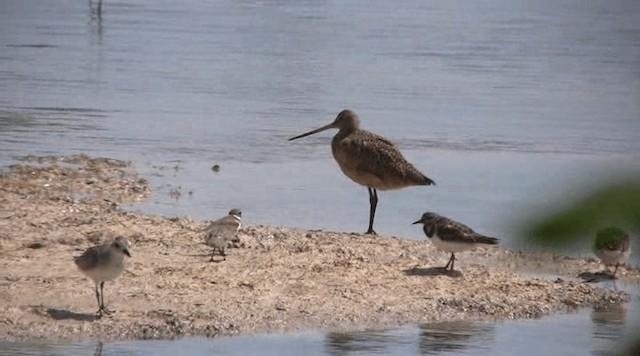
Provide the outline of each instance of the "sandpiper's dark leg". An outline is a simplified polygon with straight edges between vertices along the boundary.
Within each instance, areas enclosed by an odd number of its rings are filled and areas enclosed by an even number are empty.
[[[102,309],[101,305],[102,305],[100,297],[100,293],[98,287],[98,283],[96,283],[95,286],[95,293],[97,300],[97,301],[99,308],[97,312],[99,316],[102,316]]]
[[[375,214],[377,204],[378,200],[377,193],[376,189],[374,188],[367,187],[369,193],[370,201],[370,214],[369,227],[366,233],[366,234],[370,234],[377,235],[377,234],[373,229],[373,225]]]
[[[104,294],[103,290],[105,281],[104,283],[104,281],[100,283],[101,300],[100,310],[104,313],[108,315],[112,314],[113,312],[105,307],[104,302]]]
[[[455,256],[453,252],[448,262],[445,266],[444,269],[446,270],[448,269],[452,271],[453,269],[455,258]]]
[[[615,278],[619,265],[619,263],[616,263],[614,271],[612,275],[612,279],[616,279]]]

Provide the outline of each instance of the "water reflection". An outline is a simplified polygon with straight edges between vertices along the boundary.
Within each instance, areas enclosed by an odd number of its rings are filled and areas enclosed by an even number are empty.
[[[89,7],[91,20],[96,22],[101,23],[102,17],[102,11],[103,7],[102,0],[98,0],[94,2],[93,0],[89,0]]]
[[[392,337],[389,333],[383,330],[364,330],[366,331],[344,332],[330,332],[326,334],[325,343],[329,354],[334,355],[342,355],[355,352],[372,353],[381,353]]]
[[[0,353],[3,355],[56,355],[57,345],[53,343],[43,342],[16,342],[0,341]]]
[[[471,348],[479,350],[482,349],[490,350],[484,347],[482,340],[491,341],[495,338],[495,325],[474,321],[453,321],[451,322],[443,322],[424,324],[419,327],[421,331],[418,346],[420,354],[427,355],[439,354],[445,352],[459,352]]]
[[[608,326],[623,325],[625,324],[628,310],[628,303],[623,303],[619,304],[615,304],[602,308],[594,308],[591,314],[591,319],[595,327],[602,326]]]
[[[627,328],[627,323],[628,303],[623,303],[621,304],[613,305],[602,308],[593,308],[591,315],[593,339],[600,339],[608,341],[610,343],[600,344],[603,346],[618,345],[621,341],[625,340],[624,335]],[[599,355],[606,355],[611,354],[612,350],[608,348],[593,351],[594,354]]]
[[[99,341],[96,346],[96,348],[94,352],[94,356],[101,356],[102,354],[103,346],[103,342],[101,341]]]

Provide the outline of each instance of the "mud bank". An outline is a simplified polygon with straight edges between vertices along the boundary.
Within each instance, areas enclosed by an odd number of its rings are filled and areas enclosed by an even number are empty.
[[[147,199],[150,193],[147,181],[137,175],[128,162],[79,155],[71,157],[25,157],[20,164],[4,168],[0,176],[0,338],[7,340],[34,339],[130,339],[169,338],[190,335],[210,336],[313,329],[328,330],[394,326],[441,320],[533,318],[553,312],[588,306],[603,308],[625,302],[629,295],[582,282],[574,278],[580,272],[594,273],[604,268],[594,259],[582,259],[493,248],[460,253],[456,273],[443,273],[433,266],[443,266],[449,256],[436,250],[427,242],[400,238],[263,226],[252,226],[250,217],[245,217],[247,225],[239,233],[241,243],[228,251],[227,261],[209,262],[209,250],[203,243],[203,230],[207,222],[127,212],[120,204]],[[88,247],[120,235],[132,242],[132,258],[127,261],[127,271],[114,282],[107,282],[105,292],[107,305],[118,313],[98,320],[93,313],[97,309],[92,283],[77,270],[72,258]],[[550,265],[555,277],[536,278],[522,271]],[[635,268],[626,267],[617,272],[623,280],[640,281],[640,272]]]

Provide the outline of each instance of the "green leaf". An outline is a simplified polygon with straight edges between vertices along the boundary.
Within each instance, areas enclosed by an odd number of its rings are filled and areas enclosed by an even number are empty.
[[[626,236],[626,232],[618,227],[609,227],[604,229],[599,230],[596,236],[595,244],[594,245],[594,249],[599,250],[605,248],[610,250],[614,250],[617,246],[617,242]]]
[[[529,237],[530,241],[536,244],[544,246],[559,246],[568,244],[587,237],[591,239],[595,231],[603,226],[612,225],[619,225],[632,230],[640,229],[640,179],[621,183],[613,184],[595,191],[565,210],[556,212],[544,218],[532,223],[532,227],[526,228],[524,235]]]

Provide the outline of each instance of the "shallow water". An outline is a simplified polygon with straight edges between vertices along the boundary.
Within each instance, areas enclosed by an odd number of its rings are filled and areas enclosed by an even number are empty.
[[[520,247],[515,222],[557,207],[576,197],[586,187],[640,171],[640,3],[632,0],[525,3],[502,0],[474,3],[408,1],[396,6],[390,2],[242,1],[105,1],[102,16],[97,15],[95,1],[0,1],[0,164],[6,165],[22,154],[86,154],[132,160],[140,172],[150,178],[155,193],[150,202],[129,208],[168,215],[187,215],[199,219],[213,219],[239,206],[247,223],[364,232],[368,216],[367,192],[344,177],[333,161],[329,150],[330,132],[288,143],[287,138],[329,122],[346,106],[360,114],[363,127],[382,134],[398,144],[409,159],[439,185],[381,193],[375,228],[380,233],[422,240],[422,230],[409,224],[429,209],[460,220],[482,232],[500,237],[507,247]],[[586,334],[597,325],[582,312],[568,316],[556,316],[538,321],[489,324],[494,342],[469,337],[470,351],[484,345],[493,353],[508,353],[508,342],[496,342],[501,334],[521,337],[529,330],[549,329],[546,346],[561,347],[574,331]],[[383,331],[389,351],[423,352],[403,342],[419,331]],[[329,336],[268,336],[254,340],[303,348]],[[350,345],[365,353],[379,342],[365,338]],[[236,347],[247,346],[234,338],[219,341]],[[640,262],[640,244],[635,244],[634,263]],[[589,254],[589,246],[583,246],[572,253]],[[535,343],[523,337],[523,351]],[[219,174],[211,171],[213,163],[222,166]],[[181,193],[177,199],[168,195],[171,190]],[[111,344],[105,344],[105,352],[115,352]],[[595,351],[589,344],[576,350]],[[79,354],[96,346],[85,344]]]
[[[622,285],[619,281],[604,286],[628,290],[636,296],[626,305],[606,311],[581,309],[574,313],[553,315],[533,320],[516,320],[499,322],[477,321],[461,321],[430,323],[408,328],[390,329],[372,329],[349,332],[333,332],[325,333],[309,332],[289,334],[263,334],[251,336],[225,337],[211,339],[201,338],[187,338],[174,340],[62,343],[14,343],[0,342],[0,346],[5,352],[26,355],[81,355],[93,353],[97,355],[181,355],[204,354],[229,355],[246,354],[285,355],[407,355],[411,354],[432,355],[454,354],[459,355],[582,355],[586,354],[609,355],[615,352],[640,331],[640,321],[637,317],[640,312],[640,288],[636,285]]]

